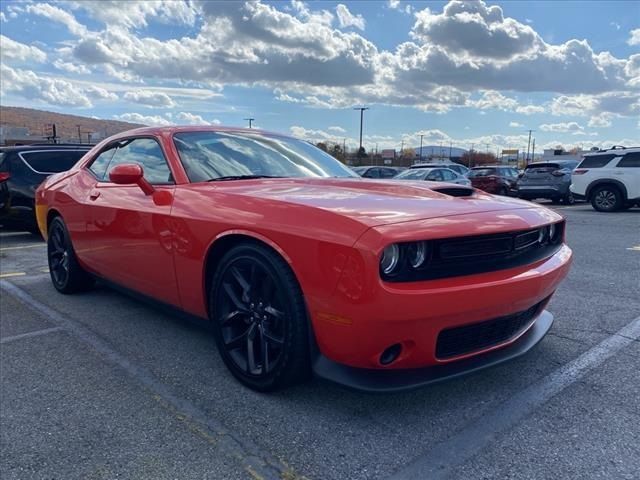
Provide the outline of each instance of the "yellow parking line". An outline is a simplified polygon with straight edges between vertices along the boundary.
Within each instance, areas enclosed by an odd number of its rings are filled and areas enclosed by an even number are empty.
[[[26,272],[12,272],[10,273],[0,274],[0,278],[5,278],[18,276],[22,276],[26,275]]]
[[[44,247],[47,245],[45,244],[31,244],[29,245],[22,245],[10,247],[4,247],[0,248],[0,251],[15,250],[20,249],[24,249],[40,247]]]

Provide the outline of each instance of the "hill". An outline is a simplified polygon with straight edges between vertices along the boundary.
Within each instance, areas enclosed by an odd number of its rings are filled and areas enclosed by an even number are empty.
[[[7,127],[28,128],[30,136],[46,136],[45,130],[47,124],[55,124],[58,137],[63,141],[78,142],[78,125],[82,136],[82,141],[86,143],[90,132],[92,140],[98,140],[122,131],[143,126],[143,125],[119,121],[93,118],[19,107],[10,107],[0,106],[0,126]]]

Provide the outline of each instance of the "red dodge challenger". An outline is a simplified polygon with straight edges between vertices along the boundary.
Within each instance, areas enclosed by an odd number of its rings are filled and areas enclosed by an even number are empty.
[[[97,145],[69,171],[50,176],[39,188],[36,195],[38,225],[48,242],[48,258],[53,286],[63,294],[88,289],[96,278],[211,322],[221,358],[235,377],[251,388],[265,392],[300,382],[310,373],[364,391],[390,391],[415,387],[450,378],[509,360],[530,350],[549,331],[554,317],[544,308],[569,269],[572,253],[564,241],[564,219],[549,209],[519,200],[493,196],[468,187],[443,183],[378,181],[360,178],[337,160],[302,140],[256,130],[210,127],[166,127],[137,129],[116,135]]]

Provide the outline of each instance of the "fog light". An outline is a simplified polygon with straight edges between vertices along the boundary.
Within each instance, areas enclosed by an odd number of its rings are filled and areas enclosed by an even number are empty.
[[[383,365],[388,365],[395,361],[399,356],[402,350],[402,347],[400,343],[392,345],[385,350],[383,352],[380,356],[380,363]]]

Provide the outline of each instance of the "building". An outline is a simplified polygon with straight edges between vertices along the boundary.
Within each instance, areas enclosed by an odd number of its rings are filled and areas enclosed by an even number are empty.
[[[19,127],[3,125],[4,126],[0,126],[0,145],[6,146],[21,145],[27,145],[37,143],[42,143],[47,141],[47,139],[40,135],[29,135],[29,129],[25,127]]]
[[[579,162],[585,154],[590,152],[588,150],[584,150],[576,149],[569,151],[567,151],[562,148],[557,148],[553,149],[546,149],[543,151],[543,155],[540,161],[545,162],[551,162],[555,160],[574,160]]]

